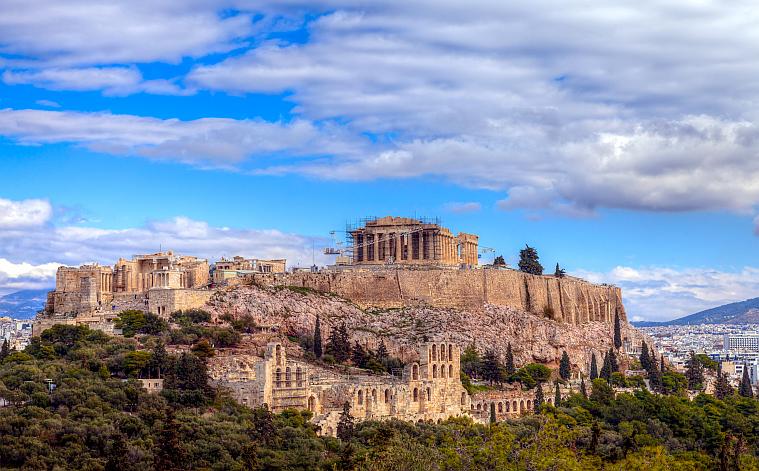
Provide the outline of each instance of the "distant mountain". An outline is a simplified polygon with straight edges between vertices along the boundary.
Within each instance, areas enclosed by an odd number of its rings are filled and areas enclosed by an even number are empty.
[[[0,297],[0,317],[5,316],[17,319],[30,319],[34,317],[38,311],[43,308],[48,290],[23,290]]]
[[[759,298],[754,298],[743,301],[727,304],[695,313],[687,316],[672,320],[663,322],[654,322],[644,321],[631,323],[637,327],[644,327],[674,325],[713,324],[742,324],[759,323]]]

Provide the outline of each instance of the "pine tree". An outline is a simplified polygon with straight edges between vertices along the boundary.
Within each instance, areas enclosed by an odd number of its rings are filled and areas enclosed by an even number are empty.
[[[704,378],[703,367],[700,361],[696,358],[695,354],[692,350],[686,363],[686,376],[688,383],[688,390],[697,390],[701,389],[704,382]]]
[[[580,391],[584,399],[586,399],[588,398],[587,391],[583,376],[581,376]]]
[[[177,431],[180,429],[180,424],[175,418],[173,410],[169,409],[166,419],[161,430],[157,444],[157,448],[154,454],[154,463],[155,469],[166,470],[170,471],[184,469],[184,460],[185,452],[181,441]]]
[[[389,355],[385,343],[384,344],[384,339],[381,339],[377,349],[377,353],[376,354],[378,359],[381,360],[385,360]]]
[[[718,372],[717,381],[715,387],[715,396],[719,399],[724,399],[733,395],[734,391],[728,380],[727,374],[720,371]]]
[[[599,377],[606,380],[608,382],[610,382],[612,370],[612,367],[609,354],[607,352],[604,357],[603,365],[601,369]]]
[[[516,371],[513,355],[511,343],[509,341],[505,358],[505,363],[504,367],[507,375],[510,376],[514,375]]]
[[[482,370],[483,379],[489,381],[491,385],[495,382],[499,383],[503,380],[501,374],[502,368],[498,359],[494,351],[490,350],[487,350],[483,359],[483,366]]]
[[[561,356],[559,371],[560,377],[564,380],[569,380],[571,376],[571,366],[569,357],[566,351],[563,351],[562,358]]]
[[[354,420],[350,413],[350,404],[346,401],[344,404],[343,409],[336,430],[337,438],[338,438],[344,441],[350,441],[353,435],[354,431]]]
[[[590,377],[591,381],[598,378],[598,373],[597,362],[595,353],[592,353],[590,369]]]
[[[157,378],[162,378],[162,372],[165,372],[168,365],[169,359],[168,354],[162,341],[159,341],[155,347],[154,347],[150,361],[150,368],[153,374],[155,374]]]
[[[0,347],[0,362],[6,358],[10,353],[10,351],[9,344],[7,339],[6,338],[3,342],[2,347]]]
[[[495,404],[496,403],[492,402],[490,404],[490,422],[491,424],[496,422],[496,411]]]
[[[536,250],[528,245],[526,245],[525,249],[520,250],[520,260],[518,264],[520,271],[536,275],[542,275],[543,271],[543,267],[539,262],[539,257]]]
[[[566,275],[566,271],[565,270],[560,268],[559,263],[557,263],[556,266],[554,276],[558,278],[562,278]]]
[[[339,329],[339,338],[341,347],[346,360],[350,357],[351,353],[350,337],[345,323],[342,323]]]
[[[561,403],[561,394],[560,392],[559,381],[555,382],[555,389],[554,406],[556,407],[560,407]]]
[[[662,374],[655,356],[654,356],[648,372],[649,382],[650,387],[652,391],[659,392],[663,392]]]
[[[493,262],[493,266],[506,266],[506,263],[504,257],[501,255],[500,255],[496,257],[495,258]]]
[[[641,368],[647,371],[649,371],[651,367],[651,358],[649,352],[648,347],[645,341],[642,341],[641,349],[641,353],[639,357]]]
[[[544,394],[542,387],[542,382],[538,382],[536,389],[535,397],[534,402],[534,410],[536,413],[540,413],[541,406],[545,403]]]
[[[365,367],[368,357],[368,355],[364,348],[360,345],[358,341],[356,341],[354,346],[352,350],[351,357],[354,366],[361,367],[361,368]]]
[[[313,339],[313,353],[317,359],[321,358],[323,353],[322,348],[322,341],[320,321],[320,317],[321,316],[317,315],[315,325]]]
[[[331,329],[326,346],[326,352],[334,357],[337,362],[342,363],[346,361],[350,358],[350,343],[345,324],[343,324],[338,328]]]
[[[740,396],[752,398],[754,395],[748,372],[748,365],[744,364],[742,379],[740,384],[739,391]]]
[[[618,313],[615,313],[614,330],[614,336],[613,340],[615,349],[618,349],[622,347],[622,340],[621,333],[620,318]]]

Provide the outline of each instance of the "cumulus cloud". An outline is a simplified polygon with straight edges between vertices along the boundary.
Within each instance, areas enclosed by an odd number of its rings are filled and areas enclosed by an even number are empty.
[[[0,198],[0,229],[26,228],[30,227],[39,226],[45,223],[51,218],[52,212],[52,207],[47,200],[35,199],[16,201]]]
[[[54,285],[55,275],[57,269],[60,264],[55,262],[46,263],[38,265],[34,265],[24,262],[18,263],[14,263],[4,258],[0,258],[0,294],[6,294],[15,290],[30,289],[39,289],[48,287]]]
[[[748,267],[735,271],[723,271],[701,268],[638,267],[618,266],[607,273],[578,271],[575,274],[590,281],[616,284],[622,288],[626,308],[632,320],[636,317],[640,320],[667,320],[679,317],[724,304],[756,297],[759,292],[759,268]]]
[[[296,120],[289,122],[268,122],[260,119],[244,120],[209,118],[186,121],[104,113],[86,113],[62,111],[1,109],[0,114],[0,134],[24,144],[71,143],[84,146],[92,150],[120,155],[134,155],[154,159],[168,159],[192,164],[219,167],[233,167],[252,157],[264,155],[271,159],[273,155],[284,154],[291,156],[318,156],[322,154],[339,155],[358,152],[363,142],[346,135],[342,131],[328,125],[318,125],[305,120]]]

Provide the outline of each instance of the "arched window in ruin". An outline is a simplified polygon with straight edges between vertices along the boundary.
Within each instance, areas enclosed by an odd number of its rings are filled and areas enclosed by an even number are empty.
[[[290,367],[288,367],[286,368],[285,377],[285,383],[287,388],[290,388],[292,379],[291,376],[291,371]]]
[[[413,390],[413,400],[414,402],[418,402],[418,390],[419,389],[415,388]]]
[[[476,410],[481,410],[482,408],[482,406],[479,402],[476,407],[478,409]]]
[[[449,378],[453,378],[454,377],[453,370],[453,365],[449,365],[448,368],[448,376]]]
[[[527,402],[526,407],[528,411],[531,410],[531,400],[527,400]]]
[[[448,347],[448,361],[453,361],[453,353],[452,348],[453,348],[451,344],[449,344]]]
[[[466,404],[466,392],[462,392],[461,395],[461,404],[462,406]]]
[[[276,370],[275,377],[276,387],[279,388],[281,387],[282,378],[281,377],[282,373],[280,368],[277,368]]]
[[[505,412],[510,412],[510,403],[511,402],[507,401],[505,403]]]
[[[438,373],[437,365],[433,365],[433,378],[437,378],[437,371]]]
[[[498,413],[503,413],[503,404],[504,403],[500,402],[498,404]]]
[[[513,403],[512,411],[516,413],[518,410],[518,405],[516,400],[514,400]]]
[[[308,399],[308,410],[312,412],[315,412],[316,410],[316,401],[314,396],[310,396]]]
[[[377,401],[377,391],[378,390],[374,389],[372,391],[372,400],[375,404]]]
[[[427,401],[431,401],[431,389],[429,387],[426,389],[427,397]]]
[[[547,400],[548,404],[552,404],[552,398],[548,398]]]
[[[441,365],[440,372],[440,376],[441,378],[445,378],[446,376],[446,369],[444,365]]]
[[[445,344],[441,344],[440,347],[440,357],[441,361],[444,361],[445,359],[445,355],[446,351]]]
[[[433,344],[432,347],[432,361],[437,361],[437,348],[436,344]]]
[[[414,380],[418,380],[419,372],[419,368],[417,364],[414,364],[412,367],[412,379]]]
[[[281,345],[277,344],[275,349],[276,355],[276,363],[277,365],[281,365],[282,357],[281,349]]]
[[[387,403],[390,401],[390,391],[389,389],[385,389],[384,392],[384,402]]]
[[[524,413],[525,411],[525,407],[524,400],[520,400],[520,413]]]
[[[297,366],[296,373],[296,377],[297,387],[301,388],[302,386],[303,388],[303,372],[301,368]]]
[[[363,404],[363,392],[364,391],[360,390],[358,392],[358,404],[361,405]]]

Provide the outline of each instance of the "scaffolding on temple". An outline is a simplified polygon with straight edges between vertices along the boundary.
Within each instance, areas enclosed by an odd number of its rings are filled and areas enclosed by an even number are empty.
[[[374,223],[380,218],[374,216],[360,218],[346,223],[344,255],[350,258],[351,262],[361,261],[357,255],[365,246],[370,259],[375,259],[374,251],[378,251],[377,255],[388,264],[394,264],[396,261],[392,255],[385,255],[385,250],[390,254],[395,253],[396,240],[408,238],[416,238],[416,243],[411,244],[413,253],[406,254],[406,258],[433,260],[442,260],[442,247],[435,237],[422,237],[418,235],[424,231],[437,235],[442,229],[441,219],[437,217],[419,217],[407,218],[414,221],[410,225],[416,227],[400,232],[389,233],[383,237],[368,235],[365,241],[362,234],[355,238],[353,233]]]

